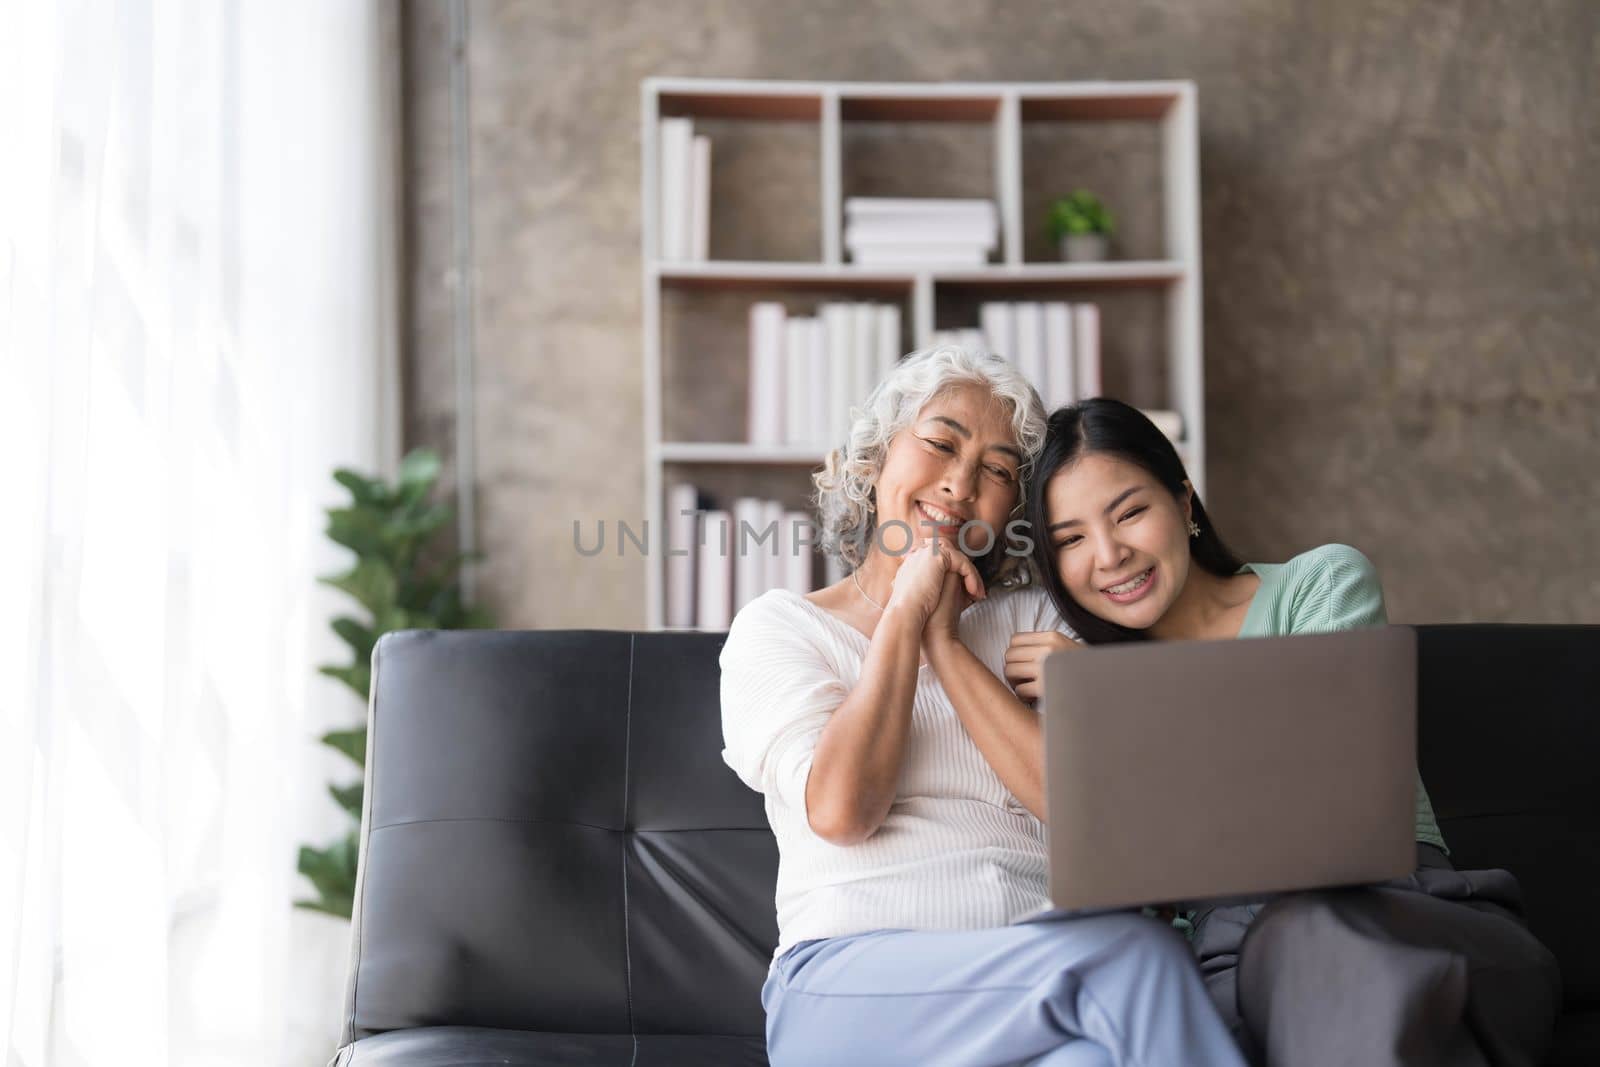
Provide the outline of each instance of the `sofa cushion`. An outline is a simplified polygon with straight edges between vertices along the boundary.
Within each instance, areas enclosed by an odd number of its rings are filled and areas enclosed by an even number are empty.
[[[703,1067],[709,1063],[725,1067],[767,1067],[763,1038],[673,1035],[560,1034],[455,1026],[440,1026],[394,1031],[363,1039],[342,1050],[333,1067],[482,1067],[508,1065],[515,1067]]]
[[[722,763],[717,660],[725,635],[684,633],[407,631],[385,634],[374,653],[365,819],[343,1045],[389,1031],[450,1026],[552,1034],[762,1037],[765,1019],[758,996],[777,937],[774,892],[778,855],[760,800]]]
[[[1513,872],[1522,887],[1529,927],[1558,957],[1567,1007],[1600,1007],[1600,924],[1593,919],[1592,896],[1600,881],[1600,790],[1596,790],[1595,754],[1600,751],[1600,717],[1593,713],[1594,694],[1600,691],[1600,666],[1595,627],[1524,625],[1419,626],[1419,766],[1456,868],[1502,867]]]
[[[1569,1012],[1558,1020],[1551,1051],[1544,1067],[1593,1067],[1600,1062],[1600,1010]]]

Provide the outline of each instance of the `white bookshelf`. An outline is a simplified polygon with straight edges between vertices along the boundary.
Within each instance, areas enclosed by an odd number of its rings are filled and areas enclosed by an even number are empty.
[[[1165,285],[1182,279],[1186,267],[1179,261],[1110,261],[1098,263],[1000,263],[979,267],[912,268],[864,267],[851,264],[804,263],[765,261],[715,261],[699,263],[657,263],[651,269],[661,285],[738,284],[743,282],[868,284],[880,287],[886,284],[913,285],[920,276],[934,281],[1031,284],[1057,282],[1085,285]]]
[[[663,437],[663,296],[675,290],[747,291],[754,302],[771,290],[859,291],[862,299],[887,295],[904,303],[914,346],[925,347],[935,331],[941,286],[974,286],[1005,300],[1008,286],[1031,293],[1047,290],[1065,300],[1093,300],[1095,292],[1131,288],[1148,290],[1164,301],[1166,407],[1181,413],[1185,435],[1178,448],[1200,493],[1205,493],[1205,442],[1196,88],[1190,81],[1014,83],[887,83],[648,78],[641,85],[645,510],[652,547],[647,559],[647,627],[660,630],[664,621],[664,492],[674,465],[719,466],[749,472],[767,468],[816,469],[823,456],[818,448],[668,440]],[[738,260],[682,263],[660,261],[659,118],[670,116],[816,125],[819,165],[816,259],[803,261]],[[1000,230],[999,260],[981,268],[862,268],[846,261],[842,242],[846,122],[931,122],[973,123],[989,127]],[[1092,123],[1107,120],[1154,123],[1159,141],[1160,203],[1145,206],[1162,218],[1161,258],[1087,263],[1029,262],[1023,254],[1023,129],[1029,123]],[[1140,209],[1111,189],[1097,189],[1121,216]]]

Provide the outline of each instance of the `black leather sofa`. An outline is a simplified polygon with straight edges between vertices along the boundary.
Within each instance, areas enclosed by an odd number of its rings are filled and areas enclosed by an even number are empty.
[[[592,631],[407,631],[385,635],[376,648],[357,905],[338,1067],[465,1065],[753,1065],[766,1063],[759,992],[776,938],[773,895],[777,854],[759,798],[722,764],[717,659],[723,634]],[[1505,866],[1523,883],[1533,929],[1560,958],[1567,1001],[1550,1064],[1600,1063],[1600,626],[1435,626],[1419,628],[1420,765],[1458,867]]]

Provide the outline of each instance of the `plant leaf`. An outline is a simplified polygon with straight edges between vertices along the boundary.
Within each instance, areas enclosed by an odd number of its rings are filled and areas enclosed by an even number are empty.
[[[403,540],[421,540],[449,522],[453,515],[452,509],[443,505],[434,505],[421,511],[409,514],[403,513],[390,519],[384,526],[384,534],[393,543]]]
[[[346,616],[341,616],[331,620],[331,628],[350,645],[356,661],[360,663],[370,663],[372,651],[378,635],[374,630],[356,619]]]
[[[394,606],[397,586],[395,574],[388,562],[382,559],[367,556],[360,559],[351,570],[341,575],[320,577],[318,581],[342,590],[353,597],[375,617]]]
[[[327,510],[328,520],[325,532],[329,538],[353,551],[359,556],[381,554],[385,548],[386,527],[379,514],[368,508],[335,508]]]
[[[382,507],[389,502],[389,493],[386,486],[379,482],[350,469],[340,468],[333,473],[334,480],[349,490],[357,504],[372,507]]]
[[[343,682],[365,701],[370,698],[370,688],[371,670],[369,664],[355,664],[347,666],[325,665],[318,667],[320,673]]]
[[[353,917],[353,896],[351,900],[321,900],[299,899],[294,901],[294,907],[322,912],[348,920]]]
[[[321,736],[320,741],[341,752],[361,766],[365,766],[367,731],[365,725],[357,728],[329,732]]]
[[[423,494],[438,479],[442,466],[441,458],[435,450],[425,447],[415,448],[403,458],[398,474],[398,479],[401,492],[408,500],[420,498],[419,489]]]
[[[385,611],[375,618],[373,628],[375,637],[398,630],[418,628],[427,628],[418,623],[411,613],[398,606]]]
[[[364,785],[363,781],[357,781],[350,785],[341,787],[330,783],[328,787],[333,799],[359,822],[362,816],[362,809]]]
[[[359,851],[359,836],[352,832],[323,850],[302,846],[299,851],[297,869],[310,880],[319,893],[319,899],[296,904],[347,917],[352,913]]]

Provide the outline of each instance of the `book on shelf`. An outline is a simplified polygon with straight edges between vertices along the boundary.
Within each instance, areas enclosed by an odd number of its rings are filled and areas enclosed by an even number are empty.
[[[763,591],[767,576],[762,541],[764,526],[765,500],[747,496],[734,499],[732,510],[733,530],[732,554],[733,584],[733,610],[735,614]]]
[[[696,135],[691,142],[691,169],[689,213],[690,217],[690,246],[688,259],[695,262],[706,262],[709,258],[709,229],[711,146],[710,139],[703,135]]]
[[[802,320],[806,323],[808,391],[807,443],[822,446],[828,441],[834,439],[830,422],[832,418],[831,399],[831,365],[828,355],[829,335],[824,321],[820,316]]]
[[[1073,402],[1077,395],[1075,356],[1071,305],[1060,301],[1053,301],[1043,304],[1044,347],[1046,367],[1038,388],[1047,411],[1051,411]]]
[[[844,245],[853,263],[863,266],[982,266],[998,245],[998,215],[993,201],[925,198],[854,198],[846,199]]]
[[[851,248],[851,261],[856,265],[864,267],[980,267],[989,263],[988,253],[979,247],[940,243],[921,245],[885,245],[868,248]]]
[[[894,304],[879,304],[877,308],[877,331],[876,348],[878,364],[876,381],[881,382],[893,369],[903,354],[901,340],[901,314],[899,306]]]
[[[692,119],[671,117],[659,121],[659,204],[658,208],[659,258],[666,262],[705,262],[709,257],[709,232],[711,145],[708,137],[693,134]]]
[[[789,317],[785,324],[782,360],[782,373],[784,382],[783,401],[784,406],[781,438],[785,444],[808,444],[817,438],[816,428],[811,422],[811,376],[814,370],[810,360],[810,328],[816,320],[800,317]]]
[[[683,629],[695,624],[695,569],[699,526],[697,514],[700,510],[700,496],[692,484],[679,481],[668,488],[666,500],[665,531],[666,625]]]
[[[686,259],[689,248],[688,215],[684,210],[689,198],[690,159],[692,136],[692,121],[686,118],[663,118],[659,125],[659,182],[660,192],[658,210],[659,256],[664,261],[680,261]]]
[[[1048,411],[1100,393],[1099,313],[1097,305],[1051,302],[990,302],[979,306],[980,326],[988,350],[1010,359],[1035,387]]]
[[[854,385],[849,357],[853,344],[853,314],[850,305],[841,303],[824,303],[819,310],[824,327],[826,358],[829,366],[827,411],[829,420],[826,441],[839,443],[845,440],[849,430],[849,397]]]
[[[789,316],[781,303],[766,301],[751,304],[748,354],[749,380],[746,440],[751,444],[825,447],[843,440],[848,431],[851,407],[860,405],[903,354],[900,343],[902,316],[899,305],[867,302],[831,302],[821,305],[816,316]]]
[[[850,358],[853,373],[851,393],[846,399],[844,407],[862,406],[878,380],[879,361],[876,350],[878,339],[877,310],[875,304],[864,302],[852,303],[852,332]]]
[[[1047,366],[1045,344],[1043,311],[1039,302],[1025,301],[1013,304],[1015,328],[1015,350],[1011,357],[1016,366],[1043,397],[1047,388]]]
[[[1016,346],[1015,314],[1013,304],[1002,302],[988,302],[980,305],[980,326],[986,342],[987,351],[1011,359],[1015,358]]]
[[[982,198],[910,198],[850,197],[844,201],[844,213],[847,221],[883,218],[919,217],[924,218],[972,220],[993,225],[998,225],[998,214],[994,200]]]
[[[1073,304],[1072,308],[1073,324],[1073,348],[1075,360],[1075,399],[1083,399],[1102,395],[1100,344],[1100,319],[1098,306],[1091,304]]]
[[[747,415],[747,441],[756,444],[778,444],[784,442],[783,401],[782,391],[784,383],[783,364],[787,313],[784,304],[771,301],[760,301],[751,305],[749,316],[749,381]]]
[[[847,223],[844,233],[845,244],[850,247],[897,246],[914,246],[948,243],[979,247],[986,251],[994,251],[998,242],[997,227],[978,217],[929,218],[913,215],[888,215],[853,219]]]
[[[781,556],[783,504],[776,499],[763,499],[761,509],[761,541],[747,546],[753,551],[759,551],[762,574],[760,588],[762,592],[782,586],[784,581],[784,560]]]
[[[772,588],[785,588],[802,595],[814,589],[813,569],[817,552],[815,526],[804,511],[786,509],[781,501],[751,496],[736,497],[727,508],[703,507],[710,499],[691,483],[678,482],[668,488],[667,500],[672,552],[667,553],[667,626],[675,629],[726,630],[739,609]],[[688,556],[675,554],[680,547],[688,549]]]
[[[696,628],[703,630],[725,630],[731,625],[733,589],[732,557],[729,551],[731,516],[726,509],[710,509],[701,514],[702,533],[698,541],[696,565],[697,583],[694,616]]]

